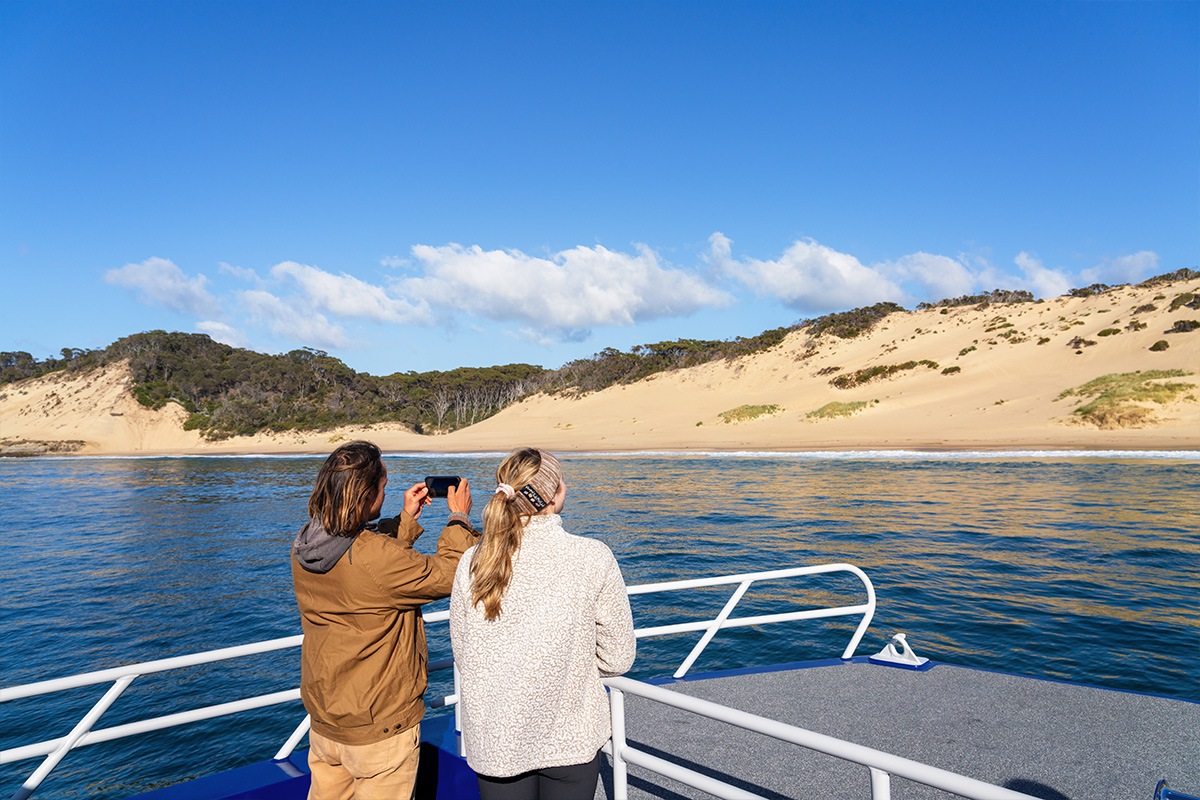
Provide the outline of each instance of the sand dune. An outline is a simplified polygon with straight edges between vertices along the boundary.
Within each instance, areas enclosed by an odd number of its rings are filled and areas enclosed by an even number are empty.
[[[930,309],[892,314],[863,336],[847,340],[798,332],[770,351],[730,362],[714,362],[579,397],[537,395],[467,429],[444,435],[421,436],[395,426],[383,425],[298,434],[264,435],[211,442],[181,428],[186,413],[175,404],[154,412],[140,406],[130,396],[128,372],[116,366],[81,376],[53,375],[5,386],[0,401],[0,446],[22,441],[82,441],[81,454],[184,454],[326,452],[340,440],[367,437],[389,451],[505,451],[530,443],[561,451],[941,449],[1200,449],[1200,332],[1166,333],[1178,319],[1200,319],[1200,310],[1184,307],[1169,312],[1169,302],[1183,292],[1200,292],[1197,280],[1147,288],[1120,287],[1086,298],[1063,298],[1035,303]],[[1172,369],[1191,374],[1172,380],[1198,386],[1163,404],[1140,402],[1150,413],[1136,425],[1103,429],[1072,414],[1082,399],[1059,395],[1106,374]],[[830,380],[863,369],[903,364],[912,360],[929,362],[853,388],[837,389]],[[745,405],[775,407],[773,412],[739,422],[725,422],[721,414]],[[831,402],[864,404],[848,417],[807,416]],[[1170,348],[1156,353],[1148,348],[1163,339]]]

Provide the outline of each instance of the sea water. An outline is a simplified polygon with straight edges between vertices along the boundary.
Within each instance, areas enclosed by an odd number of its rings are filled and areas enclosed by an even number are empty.
[[[838,562],[854,563],[871,577],[879,608],[857,654],[877,653],[893,633],[904,632],[917,653],[941,661],[1200,701],[1200,453],[824,453],[566,455],[562,461],[570,492],[563,520],[569,531],[601,539],[613,550],[630,584]],[[314,457],[33,459],[0,461],[0,540],[3,544],[0,685],[7,687],[92,670],[297,634],[300,629],[290,583],[288,552],[321,459]],[[35,796],[114,798],[271,757],[305,714],[298,702],[82,749],[68,755]],[[289,650],[184,672],[139,679],[96,727],[291,688],[299,684],[298,652]],[[694,672],[839,656],[858,620],[851,618],[744,628],[720,633],[692,668]],[[0,749],[63,736],[105,691],[99,686],[0,705]],[[500,454],[389,456],[389,513],[399,513],[402,489],[430,474],[459,474],[472,483],[476,522],[492,490]],[[832,576],[752,588],[734,616],[863,602],[862,584],[850,576]],[[735,587],[723,587],[680,598],[634,597],[638,626],[712,617]],[[634,677],[668,676],[698,640],[698,633],[640,640]],[[447,515],[443,500],[425,510],[419,550],[431,552]],[[0,766],[0,795],[10,795],[40,763],[35,759]],[[431,658],[449,654],[445,624],[429,627]],[[452,691],[445,672],[431,676],[431,696]]]

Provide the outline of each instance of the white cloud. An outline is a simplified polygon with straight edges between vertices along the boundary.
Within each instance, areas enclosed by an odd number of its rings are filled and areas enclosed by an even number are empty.
[[[249,340],[243,333],[223,322],[208,320],[199,322],[195,326],[200,332],[208,334],[215,341],[235,347],[244,348],[249,347]]]
[[[887,262],[878,266],[881,273],[900,283],[914,283],[922,288],[927,299],[934,301],[968,294],[978,283],[978,279],[961,260],[923,252],[904,256],[893,262]]]
[[[429,322],[431,318],[427,302],[423,300],[416,304],[390,296],[384,288],[363,281],[345,273],[337,275],[312,267],[292,262],[283,262],[273,267],[270,274],[277,279],[289,278],[297,283],[309,302],[315,307],[341,317],[362,318],[380,322],[404,324]]]
[[[268,292],[260,290],[250,290],[239,293],[241,302],[254,318],[267,324],[274,333],[309,346],[320,348],[340,348],[348,346],[350,342],[345,332],[338,326],[329,322],[325,316],[307,306],[295,307]]]
[[[757,295],[775,297],[788,306],[805,311],[826,311],[830,309],[847,309],[886,300],[904,300],[905,292],[879,269],[865,266],[854,257],[837,251],[811,240],[794,242],[779,259],[766,261],[751,258],[736,260],[731,257],[731,241],[718,231],[709,238],[711,249],[707,260],[726,275],[743,283]]]
[[[1158,256],[1148,250],[1109,260],[1076,276],[1066,270],[1047,268],[1038,258],[1022,250],[1013,260],[1022,273],[1018,276],[998,269],[982,256],[964,253],[955,258],[920,251],[892,261],[864,265],[854,257],[810,240],[795,242],[779,259],[765,261],[733,258],[731,239],[718,232],[710,236],[710,253],[705,259],[722,273],[740,281],[760,296],[773,296],[788,306],[809,311],[841,310],[885,300],[907,303],[917,299],[934,301],[969,294],[979,288],[1027,289],[1042,298],[1065,295],[1074,285],[1083,286],[1099,281],[1107,283],[1129,283],[1144,279],[1158,269]]]
[[[1013,289],[1020,288],[1019,282],[1009,273],[1003,271],[995,265],[986,257],[978,255],[959,254],[961,258],[968,264],[970,269],[976,277],[976,284],[985,291],[989,291],[993,289]]]
[[[219,262],[218,267],[221,272],[229,274],[239,279],[255,285],[261,288],[265,283],[255,270],[248,268],[244,268],[231,265],[224,262]]]
[[[1159,256],[1152,251],[1139,251],[1139,252],[1111,259],[1106,259],[1094,268],[1083,270],[1080,274],[1084,284],[1089,285],[1094,283],[1117,284],[1137,283],[1157,273],[1159,269]]]
[[[388,256],[382,258],[379,263],[383,266],[391,268],[400,268],[405,266],[409,263],[408,260],[396,255]]]
[[[543,347],[550,347],[558,343],[556,339],[549,337],[542,332],[531,328],[521,328],[519,332],[505,331],[504,334],[510,338],[527,341],[536,345]]]
[[[1046,268],[1039,259],[1022,250],[1015,258],[1014,262],[1023,272],[1026,284],[1030,287],[1035,296],[1046,298],[1057,297],[1067,293],[1071,288],[1071,281],[1063,271]]]
[[[412,252],[424,271],[424,276],[401,281],[408,292],[449,308],[498,320],[521,320],[541,331],[554,331],[557,338],[586,336],[586,329],[599,325],[625,326],[654,318],[685,315],[705,306],[727,304],[732,298],[691,273],[661,264],[656,252],[640,244],[635,255],[612,251],[601,246],[572,248],[541,259],[518,251],[490,250],[452,244],[440,247],[417,245]]]
[[[190,279],[172,262],[163,258],[152,257],[141,263],[130,263],[120,268],[108,270],[103,278],[107,283],[123,287],[132,291],[144,302],[197,316],[213,316],[220,312],[218,300],[205,288],[208,281],[203,274]]]

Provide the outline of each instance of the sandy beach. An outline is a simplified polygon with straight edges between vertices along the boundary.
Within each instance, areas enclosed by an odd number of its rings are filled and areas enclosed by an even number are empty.
[[[1200,291],[1195,280],[1151,287],[1119,287],[1085,298],[1064,297],[1036,303],[927,309],[891,314],[868,333],[849,340],[799,331],[766,353],[656,375],[643,381],[581,396],[535,395],[473,426],[443,435],[420,435],[399,426],[382,425],[260,435],[208,442],[182,425],[188,414],[175,403],[153,412],[132,399],[129,374],[120,364],[85,374],[60,373],[6,385],[0,398],[0,446],[10,448],[23,442],[60,443],[78,455],[164,455],[325,453],[341,441],[366,437],[390,452],[502,452],[532,444],[563,452],[730,450],[793,451],[900,449],[934,450],[999,449],[1200,450],[1200,331],[1167,333],[1180,319],[1200,319],[1200,311],[1185,306],[1170,312],[1169,302],[1182,293]],[[1177,369],[1189,374],[1168,381],[1193,386],[1166,403],[1140,402],[1150,413],[1135,423],[1103,429],[1071,413],[1089,397],[1061,395],[1103,375]],[[837,388],[830,381],[866,368],[901,365],[911,361],[925,362],[852,388]],[[729,413],[744,406],[763,406],[768,410],[753,418],[728,422]],[[844,404],[848,416],[810,416],[830,403]],[[1149,350],[1159,340],[1170,344],[1164,351]]]

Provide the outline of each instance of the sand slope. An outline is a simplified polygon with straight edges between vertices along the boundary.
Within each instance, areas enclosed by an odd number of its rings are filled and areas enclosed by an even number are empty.
[[[1200,449],[1200,332],[1165,333],[1178,319],[1200,319],[1200,311],[1184,307],[1169,313],[1169,302],[1182,292],[1200,290],[1194,281],[1149,288],[1121,287],[1086,298],[1063,298],[1037,303],[924,310],[892,314],[868,334],[848,340],[797,332],[768,352],[733,361],[705,364],[580,397],[536,395],[468,429],[441,436],[420,436],[393,426],[241,438],[212,443],[182,429],[183,409],[173,405],[155,413],[141,407],[128,395],[129,373],[116,366],[83,376],[54,375],[6,386],[0,404],[0,438],[7,440],[83,440],[83,453],[172,453],[327,452],[338,441],[364,436],[392,451],[504,451],[530,443],[562,451],[719,449],[792,450],[928,448],[997,448]],[[1164,405],[1146,404],[1154,411],[1138,426],[1103,431],[1072,416],[1077,398],[1058,399],[1061,393],[1105,374],[1177,368],[1194,374],[1178,380],[1199,387]],[[830,385],[830,379],[861,369],[924,360],[937,362],[936,370],[924,365],[846,391]],[[739,423],[724,423],[719,414],[746,404],[779,406],[777,412]],[[848,417],[812,419],[805,416],[830,402],[866,402],[866,407]],[[1168,350],[1153,353],[1148,348],[1159,339],[1169,342]],[[1127,328],[1133,319],[1146,325],[1140,331]],[[1070,346],[1077,336],[1095,344]],[[1113,328],[1120,333],[1099,337],[1099,331]],[[1157,309],[1132,313],[1150,303]]]
[[[85,444],[83,452],[126,453],[150,452],[167,453],[191,450],[202,442],[199,434],[181,429],[187,414],[178,404],[170,404],[160,411],[151,411],[135,401],[130,391],[130,375],[125,365],[111,365],[85,374],[57,373],[4,386],[0,406],[0,442],[27,440],[50,442],[61,440],[82,440]]]

